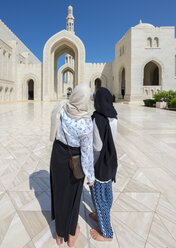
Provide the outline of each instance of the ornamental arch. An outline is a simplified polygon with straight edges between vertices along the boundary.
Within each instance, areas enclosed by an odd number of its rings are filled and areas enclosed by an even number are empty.
[[[65,30],[64,30],[60,32],[51,37],[46,43],[44,48],[43,57],[43,100],[48,101],[53,100],[57,100],[58,96],[59,88],[58,90],[57,75],[57,62],[60,56],[64,54],[68,54],[72,56],[74,59],[75,84],[76,85],[84,81],[84,77],[85,55],[85,48],[82,42],[77,36],[72,33]]]
[[[162,68],[160,64],[157,62],[153,60],[152,60],[148,62],[147,62],[144,67],[143,76],[143,85],[145,86],[149,86],[153,85],[158,86],[156,85],[161,85],[162,72]]]
[[[74,66],[73,66],[69,64],[65,64],[59,68],[58,73],[58,98],[62,96],[62,95],[67,93],[67,88],[71,87],[73,91],[73,89],[74,89],[76,85],[75,84],[75,75]],[[72,77],[71,84],[64,85],[64,75],[69,72],[71,73],[73,78]]]
[[[22,86],[22,98],[24,101],[33,100],[39,100],[39,81],[38,77],[32,74],[30,74],[26,75],[23,79]]]
[[[105,75],[101,73],[96,73],[92,75],[90,80],[90,84],[92,96],[97,91],[99,87],[105,87],[106,89],[107,85],[107,79]]]

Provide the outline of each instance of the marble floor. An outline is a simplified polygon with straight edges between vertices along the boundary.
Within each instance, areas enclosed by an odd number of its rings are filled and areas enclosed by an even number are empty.
[[[79,222],[81,226],[81,232],[75,248],[176,248],[176,112],[172,112],[153,108],[147,108],[142,106],[122,104],[115,104],[119,114],[118,127],[118,133],[116,143],[119,161],[119,166],[117,176],[117,182],[113,186],[114,200],[112,210],[112,223],[114,231],[114,240],[110,243],[99,243],[92,240],[89,234],[90,228],[97,226],[87,217],[92,205],[89,189],[85,184],[81,202]],[[0,105],[0,248],[52,248],[56,247],[54,228],[54,223],[50,217],[49,163],[52,144],[48,140],[49,135],[50,113],[55,103],[13,103]]]

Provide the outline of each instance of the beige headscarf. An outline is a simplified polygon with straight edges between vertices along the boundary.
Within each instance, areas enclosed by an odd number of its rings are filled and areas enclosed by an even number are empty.
[[[59,139],[59,134],[57,131],[61,123],[60,122],[60,117],[61,109],[64,108],[66,112],[70,117],[75,119],[86,118],[90,118],[89,107],[89,102],[91,94],[91,90],[89,86],[85,83],[81,83],[75,87],[72,94],[71,95],[69,101],[68,100],[64,100],[57,103],[53,110],[51,114],[51,118],[50,135],[50,140],[53,141],[56,139]]]
[[[91,94],[91,90],[89,86],[87,84],[83,83],[77,85],[73,91],[73,92],[70,97],[69,101],[64,107],[65,110],[70,117],[73,118],[79,119],[80,118],[90,118],[89,107],[89,102]]]

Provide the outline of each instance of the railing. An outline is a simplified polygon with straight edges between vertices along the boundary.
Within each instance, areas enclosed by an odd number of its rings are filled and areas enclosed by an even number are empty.
[[[154,94],[159,92],[160,90],[161,92],[161,86],[159,85],[155,86],[149,85],[151,86],[143,86],[143,94],[145,98],[153,98],[153,96]]]

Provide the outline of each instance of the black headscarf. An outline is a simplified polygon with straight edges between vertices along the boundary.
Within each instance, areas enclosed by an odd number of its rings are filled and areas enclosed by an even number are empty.
[[[95,165],[95,176],[98,180],[103,181],[107,181],[111,179],[115,182],[116,173],[118,165],[117,162],[117,157],[116,150],[113,139],[110,126],[109,123],[108,117],[113,118],[117,118],[117,113],[114,107],[113,106],[113,98],[111,94],[108,89],[101,87],[97,92],[95,98],[94,107],[95,105],[95,110],[92,116],[92,119],[95,119],[96,124],[99,131],[100,137],[102,141],[103,146],[98,160],[97,161]]]
[[[109,90],[103,87],[100,87],[97,92],[95,96],[94,105],[96,112],[97,112],[105,116],[105,117],[116,118],[117,118],[117,113],[113,105],[113,97]]]

